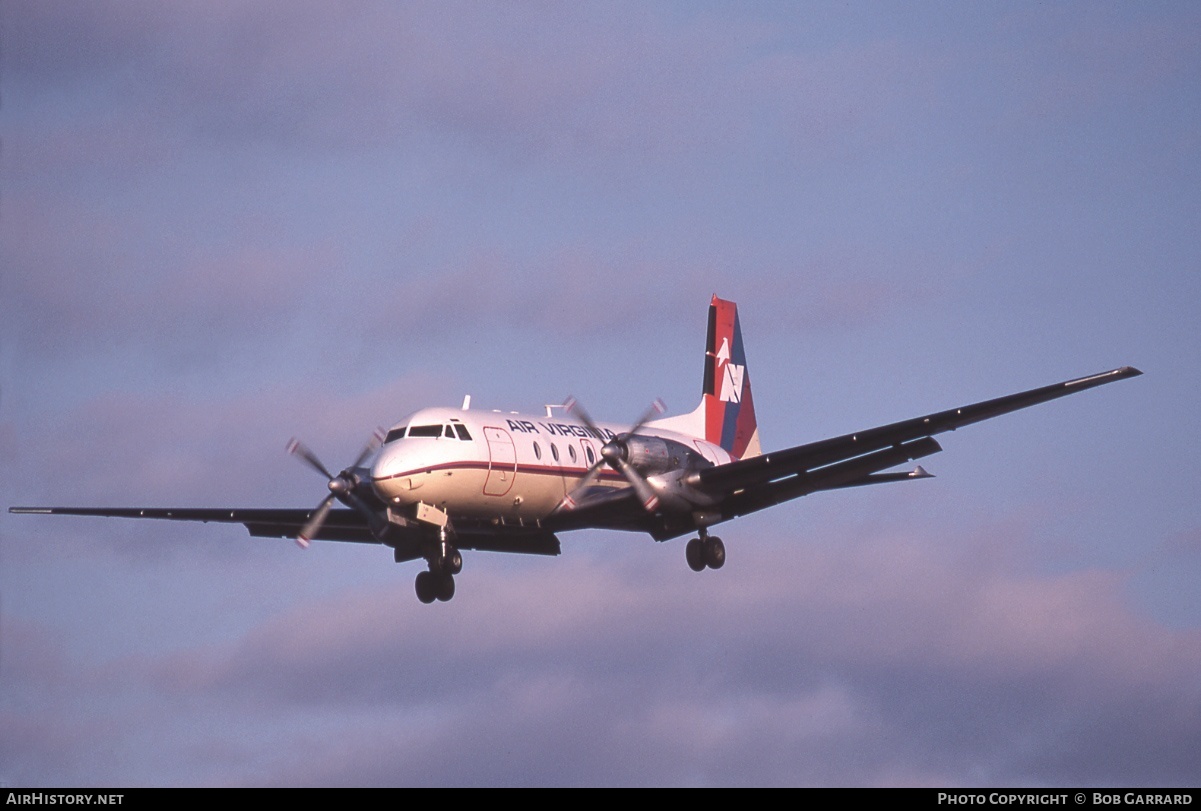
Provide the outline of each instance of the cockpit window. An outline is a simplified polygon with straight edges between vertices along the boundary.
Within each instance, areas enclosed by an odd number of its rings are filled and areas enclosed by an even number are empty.
[[[405,427],[395,428],[388,432],[384,444],[406,436],[411,437],[443,437],[467,441],[471,441],[472,438],[466,427],[458,423],[441,424],[413,425],[407,428],[407,435]]]

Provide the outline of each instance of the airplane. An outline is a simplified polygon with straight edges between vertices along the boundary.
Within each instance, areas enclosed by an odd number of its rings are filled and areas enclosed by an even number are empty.
[[[463,563],[462,550],[559,555],[559,532],[589,528],[645,532],[658,542],[696,533],[685,545],[686,564],[696,572],[724,566],[726,547],[709,529],[732,519],[818,491],[932,478],[920,465],[904,472],[884,472],[942,451],[933,435],[1143,373],[1129,366],[769,453],[762,453],[737,306],[714,295],[709,306],[701,402],[692,412],[665,418],[659,400],[631,426],[595,422],[574,398],[539,415],[471,409],[469,395],[460,408],[428,408],[417,411],[371,439],[351,464],[334,475],[307,447],[293,438],[287,449],[326,478],[328,493],[314,509],[10,507],[9,513],[143,518],[244,524],[251,536],[293,538],[303,549],[313,540],[377,543],[392,548],[396,563],[424,559],[428,567],[416,576],[415,591],[421,603],[451,600]]]

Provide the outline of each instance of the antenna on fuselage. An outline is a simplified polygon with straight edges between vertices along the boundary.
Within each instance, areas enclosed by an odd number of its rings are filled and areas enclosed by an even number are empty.
[[[470,409],[471,395],[467,394],[464,398],[461,410],[466,411]]]
[[[546,404],[544,405],[546,417],[551,418],[554,416],[553,409],[565,409],[567,408],[566,404]]]

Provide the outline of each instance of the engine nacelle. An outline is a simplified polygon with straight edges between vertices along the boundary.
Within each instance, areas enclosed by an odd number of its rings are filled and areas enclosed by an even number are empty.
[[[637,435],[623,438],[621,442],[623,459],[645,476],[650,476],[683,469],[691,470],[713,465],[697,452],[678,442],[655,437]]]
[[[652,475],[673,469],[673,456],[666,441],[660,438],[635,435],[622,439],[621,444],[625,461],[644,475]]]

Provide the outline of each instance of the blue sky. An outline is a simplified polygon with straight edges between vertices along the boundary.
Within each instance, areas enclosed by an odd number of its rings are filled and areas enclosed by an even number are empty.
[[[722,527],[730,561],[720,573],[688,571],[681,546],[618,533],[569,533],[560,559],[468,555],[454,602],[423,607],[413,596],[414,563],[397,567],[383,548],[249,539],[241,528],[0,515],[0,779],[10,785],[815,784],[1197,784],[1201,728],[1201,523],[1196,466],[1201,284],[1201,10],[1193,3],[684,3],[516,4],[12,2],[3,5],[0,126],[0,486],[8,504],[312,506],[323,483],[283,452],[297,434],[333,466],[351,458],[374,428],[435,403],[532,410],[575,394],[599,420],[633,419],[656,396],[680,413],[698,398],[705,310],[712,292],[739,303],[764,448],[792,445],[1131,363],[1145,376],[946,435],[927,482],[813,496]]]

